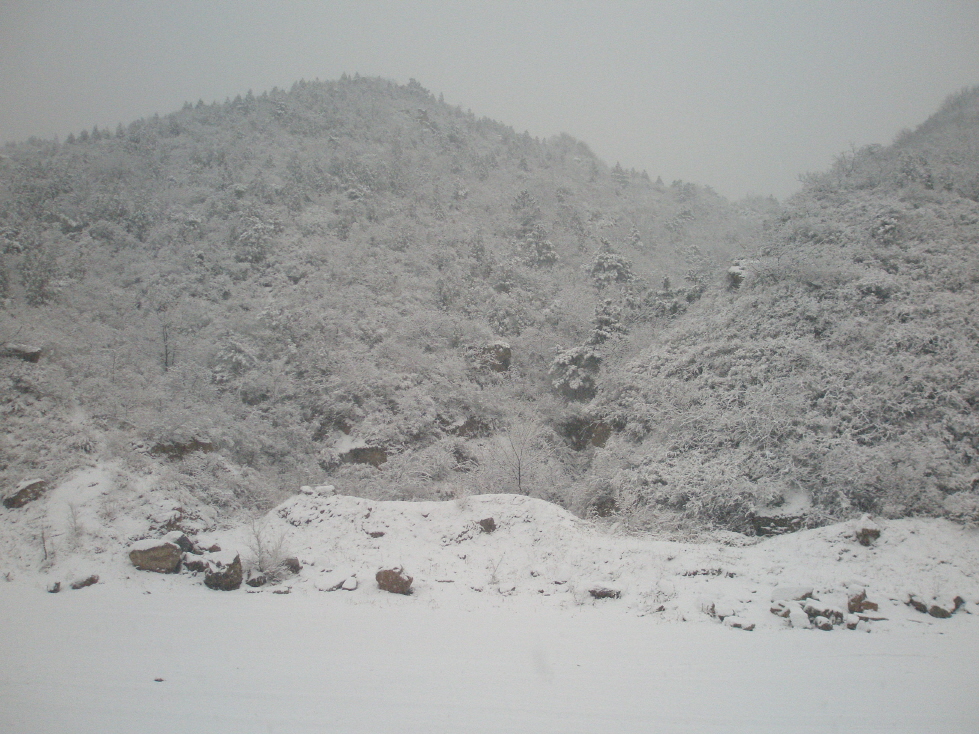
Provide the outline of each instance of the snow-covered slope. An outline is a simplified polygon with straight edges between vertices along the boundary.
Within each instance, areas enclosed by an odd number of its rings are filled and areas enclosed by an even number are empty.
[[[40,589],[60,580],[62,586],[96,573],[102,582],[153,591],[201,583],[200,574],[158,575],[135,570],[126,555],[130,541],[158,536],[178,525],[202,546],[240,552],[246,571],[254,556],[257,532],[265,545],[280,545],[282,555],[297,556],[303,569],[278,584],[255,588],[244,586],[234,593],[336,594],[350,603],[401,604],[376,586],[378,569],[400,567],[413,578],[411,603],[419,606],[472,609],[526,605],[560,608],[594,605],[664,621],[724,620],[762,627],[785,628],[791,621],[771,612],[774,596],[808,596],[847,615],[848,599],[863,589],[878,610],[864,610],[860,630],[883,630],[922,624],[940,628],[949,622],[908,606],[909,598],[955,611],[957,619],[979,611],[979,532],[939,519],[878,520],[880,536],[866,547],[858,542],[852,522],[765,539],[726,534],[711,542],[684,543],[621,535],[580,519],[550,503],[518,495],[480,495],[447,502],[384,502],[339,495],[333,487],[307,487],[257,521],[219,530],[192,508],[178,506],[150,488],[118,490],[111,465],[80,473],[27,508],[0,510],[1,573]],[[38,536],[47,527],[44,550]]]

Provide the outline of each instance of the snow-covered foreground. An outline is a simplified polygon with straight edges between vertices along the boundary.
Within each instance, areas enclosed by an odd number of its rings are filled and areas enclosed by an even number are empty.
[[[150,594],[119,586],[96,586],[71,594],[39,594],[29,583],[0,585],[2,672],[0,676],[0,730],[9,733],[216,732],[420,732],[644,732],[979,732],[979,636],[968,618],[952,618],[940,633],[925,629],[876,634],[823,633],[801,630],[739,632],[711,623],[657,624],[601,606],[565,610],[524,602],[505,610],[449,611],[417,605],[409,596],[382,606],[357,602],[353,595],[220,594],[197,587]]]
[[[710,542],[684,543],[618,535],[529,496],[483,495],[450,502],[380,502],[337,495],[331,487],[305,488],[256,523],[218,529],[197,510],[180,509],[148,483],[126,491],[106,465],[85,471],[22,508],[0,508],[0,733],[33,732],[442,732],[977,732],[979,724],[979,531],[934,519],[879,521],[880,536],[863,545],[850,522],[763,540],[723,533]],[[200,573],[161,574],[135,570],[127,553],[134,540],[157,537],[190,517],[195,542],[249,562],[256,532],[298,558],[302,569],[279,584],[224,592],[205,589]],[[843,611],[827,632],[809,628],[822,617],[804,611],[805,599],[783,618],[773,598],[817,597],[821,609]],[[378,569],[398,566],[414,577],[411,596],[386,593],[373,580]],[[858,591],[875,605],[859,619],[847,609]],[[948,613],[928,614],[907,604],[911,596]],[[96,584],[72,590],[71,581],[99,575]],[[45,593],[57,581],[61,593]]]

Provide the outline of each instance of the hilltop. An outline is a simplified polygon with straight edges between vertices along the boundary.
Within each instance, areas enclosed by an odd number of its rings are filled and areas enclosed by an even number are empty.
[[[7,146],[0,161],[0,338],[8,347],[1,363],[6,434],[0,476],[7,487],[36,476],[55,482],[97,459],[123,458],[132,470],[157,477],[159,488],[223,512],[269,506],[304,483],[339,482],[350,492],[384,499],[436,498],[483,491],[531,492],[584,512],[573,488],[591,460],[574,449],[589,442],[591,419],[578,406],[594,394],[598,376],[636,351],[626,332],[647,333],[686,310],[759,231],[770,201],[729,203],[708,189],[680,181],[667,186],[643,173],[605,164],[569,135],[543,141],[439,101],[419,85],[348,77],[207,104],[200,101],[172,114],[72,136],[63,143],[36,140]]]

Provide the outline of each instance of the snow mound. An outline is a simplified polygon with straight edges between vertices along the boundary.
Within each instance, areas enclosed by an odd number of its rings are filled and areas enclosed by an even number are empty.
[[[24,581],[39,590],[97,574],[99,587],[117,585],[152,592],[202,585],[202,576],[187,565],[181,574],[151,574],[135,570],[127,554],[135,541],[162,538],[176,526],[202,548],[218,546],[231,556],[239,553],[246,575],[256,564],[258,546],[298,560],[301,570],[267,586],[244,585],[237,593],[311,595],[327,603],[457,609],[508,608],[601,609],[602,613],[639,615],[658,621],[698,621],[749,630],[801,627],[817,630],[816,618],[830,619],[832,629],[883,631],[897,627],[942,630],[979,620],[979,530],[936,519],[874,520],[880,535],[869,540],[858,532],[867,522],[845,523],[763,539],[728,534],[712,542],[684,543],[617,534],[542,500],[518,495],[477,495],[446,502],[390,502],[339,495],[332,486],[307,487],[256,521],[220,530],[207,510],[153,487],[153,477],[132,477],[112,464],[100,464],[78,473],[21,509],[0,508],[0,578]],[[390,594],[377,587],[378,570],[401,568],[412,578],[411,595]],[[814,610],[847,610],[846,614],[808,614],[806,604]],[[850,609],[855,597],[861,598],[859,610]]]

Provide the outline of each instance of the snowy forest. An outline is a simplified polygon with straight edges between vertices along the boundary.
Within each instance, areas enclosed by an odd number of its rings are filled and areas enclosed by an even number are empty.
[[[821,526],[869,512],[887,518],[927,516],[979,522],[979,88],[956,93],[928,120],[887,146],[858,147],[839,156],[830,170],[806,175],[803,191],[782,204],[770,198],[729,202],[708,188],[600,161],[584,143],[565,135],[543,140],[444,103],[418,84],[345,76],[210,104],[189,102],[173,114],[75,133],[61,142],[35,139],[5,146],[0,157],[0,415],[0,482],[7,488],[38,477],[54,485],[80,468],[111,460],[134,495],[181,509],[188,525],[212,526],[267,510],[307,485],[333,485],[343,494],[378,500],[440,500],[501,493],[529,495],[618,528],[683,538],[718,529],[753,535]]]

